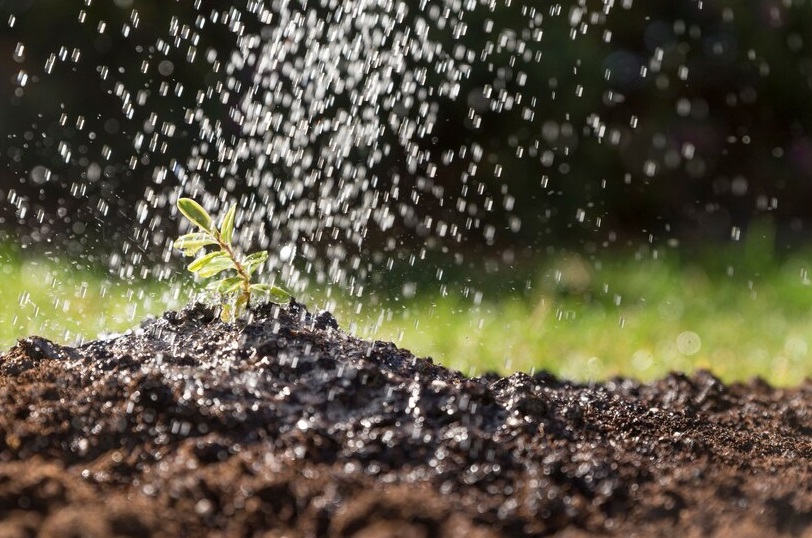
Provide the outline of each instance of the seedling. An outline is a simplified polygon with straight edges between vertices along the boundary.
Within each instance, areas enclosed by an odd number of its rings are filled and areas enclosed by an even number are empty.
[[[191,262],[186,269],[202,278],[221,277],[207,286],[221,297],[221,320],[231,322],[240,317],[250,304],[252,294],[266,295],[278,300],[286,300],[291,296],[288,292],[276,286],[262,283],[251,283],[252,275],[268,258],[268,251],[259,251],[243,257],[237,255],[232,244],[236,211],[236,205],[232,205],[221,220],[219,228],[215,226],[213,219],[201,205],[189,198],[180,198],[177,203],[178,210],[201,231],[181,235],[174,243],[174,247],[182,250],[185,256],[194,256],[207,247],[216,246],[218,250],[207,253]],[[222,277],[224,272],[231,272],[229,276]]]

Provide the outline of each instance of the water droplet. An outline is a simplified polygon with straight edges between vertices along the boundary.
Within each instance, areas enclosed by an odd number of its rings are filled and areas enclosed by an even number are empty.
[[[19,70],[15,78],[15,82],[20,88],[25,87],[28,82],[29,78],[28,73],[24,70]]]
[[[678,350],[685,355],[693,355],[699,352],[701,348],[701,339],[698,334],[692,331],[684,331],[677,336],[676,342]]]
[[[18,42],[14,50],[12,57],[14,61],[18,63],[22,63],[25,59],[25,46],[22,42]]]
[[[738,242],[741,236],[741,228],[737,226],[733,226],[731,229],[731,239]]]

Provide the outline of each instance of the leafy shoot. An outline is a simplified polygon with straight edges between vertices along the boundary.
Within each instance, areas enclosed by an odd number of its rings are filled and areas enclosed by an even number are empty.
[[[287,300],[291,295],[283,289],[273,285],[251,282],[253,274],[266,260],[269,254],[265,251],[256,252],[244,257],[238,256],[232,245],[236,212],[236,205],[231,206],[221,220],[219,228],[215,225],[214,220],[202,206],[190,198],[180,198],[177,203],[178,210],[201,231],[184,234],[174,241],[174,247],[182,251],[185,256],[195,256],[207,247],[214,246],[218,249],[197,258],[187,266],[188,270],[202,278],[219,277],[207,286],[222,298],[221,317],[225,322],[231,322],[238,318],[249,306],[252,294],[264,295],[280,301]]]

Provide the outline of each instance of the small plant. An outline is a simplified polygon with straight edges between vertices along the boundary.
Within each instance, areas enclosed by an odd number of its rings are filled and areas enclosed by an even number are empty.
[[[183,251],[185,256],[194,256],[203,249],[209,246],[216,246],[218,250],[207,253],[191,262],[186,269],[202,278],[209,278],[227,271],[236,273],[211,283],[207,286],[222,298],[221,311],[221,320],[230,322],[241,316],[250,303],[252,294],[264,294],[279,300],[287,300],[291,295],[279,287],[267,284],[251,282],[252,275],[268,257],[267,251],[256,252],[242,258],[236,254],[232,244],[236,211],[236,205],[232,205],[223,217],[218,230],[210,214],[194,200],[187,198],[180,198],[177,203],[178,210],[193,224],[202,231],[185,234],[174,241],[174,247]]]

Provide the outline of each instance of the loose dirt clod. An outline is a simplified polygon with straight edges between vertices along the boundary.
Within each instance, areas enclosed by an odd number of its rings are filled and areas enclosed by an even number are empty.
[[[759,381],[726,386],[709,373],[673,374],[649,385],[622,378],[585,386],[560,380],[548,374],[466,377],[384,342],[363,341],[343,333],[329,312],[314,316],[293,301],[287,306],[267,304],[254,309],[249,323],[223,324],[211,308],[198,304],[143,323],[139,329],[114,339],[68,349],[38,337],[26,338],[0,358],[0,536],[260,536],[494,536],[547,535],[812,536],[812,382],[793,389],[774,389]]]

